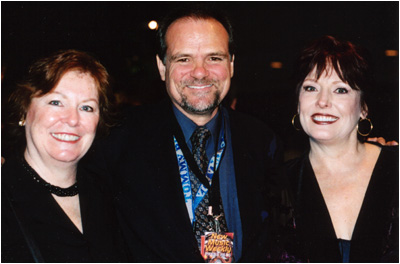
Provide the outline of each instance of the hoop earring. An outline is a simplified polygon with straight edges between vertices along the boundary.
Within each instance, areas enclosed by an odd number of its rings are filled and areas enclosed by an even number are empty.
[[[297,115],[298,117],[298,114],[295,114],[293,117],[291,123],[292,121],[292,125],[295,129],[295,130],[299,131],[302,129],[297,128],[295,125],[295,119]]]
[[[357,130],[358,134],[362,135],[360,136],[366,136],[364,137],[368,136],[371,132],[373,128],[373,125],[370,119],[368,118],[361,119],[360,117],[359,123],[357,127]],[[365,134],[360,132],[359,129],[360,123],[365,120],[368,121],[370,124],[370,130],[366,133]]]

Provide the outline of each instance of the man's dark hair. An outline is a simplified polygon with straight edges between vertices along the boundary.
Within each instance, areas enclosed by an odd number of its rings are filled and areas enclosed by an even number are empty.
[[[178,20],[184,18],[203,19],[214,19],[221,23],[227,32],[229,37],[229,53],[231,58],[234,53],[233,30],[231,23],[226,14],[220,11],[216,6],[204,4],[197,4],[193,5],[189,5],[178,9],[175,9],[161,21],[160,26],[157,32],[158,43],[158,49],[157,53],[159,57],[165,65],[166,50],[167,52],[166,34],[169,27],[172,23]]]

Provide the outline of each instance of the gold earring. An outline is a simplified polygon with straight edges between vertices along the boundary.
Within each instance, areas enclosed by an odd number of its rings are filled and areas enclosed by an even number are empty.
[[[302,129],[297,128],[295,125],[295,119],[298,114],[295,114],[293,117],[291,123],[292,121],[292,125],[295,129],[295,130],[299,131]]]
[[[370,119],[368,118],[361,119],[360,117],[359,123],[357,127],[357,130],[358,134],[362,135],[360,136],[366,136],[364,137],[368,136],[371,132],[373,128],[373,125]],[[370,124],[370,130],[366,133],[365,134],[360,132],[359,129],[360,123],[365,120],[368,121]]]

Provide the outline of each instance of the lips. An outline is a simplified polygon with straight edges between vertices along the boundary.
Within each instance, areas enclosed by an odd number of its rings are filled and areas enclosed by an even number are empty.
[[[332,115],[316,113],[317,114],[313,114],[311,117],[314,123],[321,125],[327,125],[331,124],[335,122],[340,118]]]
[[[65,133],[51,133],[51,136],[57,140],[60,141],[70,143],[76,143],[80,138],[79,136],[75,134]]]

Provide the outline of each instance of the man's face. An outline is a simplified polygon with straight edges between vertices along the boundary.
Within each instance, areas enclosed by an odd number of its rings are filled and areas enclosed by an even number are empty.
[[[166,38],[167,48],[165,66],[157,55],[157,63],[162,80],[166,81],[167,91],[175,106],[190,118],[202,116],[208,116],[213,117],[217,111],[217,107],[229,91],[230,84],[230,80],[233,75],[233,56],[230,60],[228,42],[229,38],[226,30],[219,22],[213,19],[202,19],[182,18],[171,24],[166,33]]]

